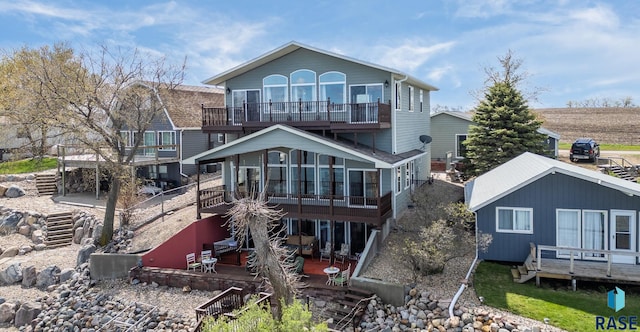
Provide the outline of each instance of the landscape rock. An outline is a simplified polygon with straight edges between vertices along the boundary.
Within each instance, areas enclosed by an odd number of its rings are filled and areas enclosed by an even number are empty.
[[[5,285],[10,285],[21,281],[23,276],[22,273],[22,269],[19,263],[14,263],[7,267],[4,271],[0,271],[0,284]]]
[[[77,260],[76,262],[76,266],[78,266],[89,261],[90,255],[95,252],[97,248],[94,244],[90,244],[82,247],[78,252]]]
[[[15,198],[20,197],[25,195],[25,191],[20,187],[16,185],[11,185],[6,191],[4,195],[7,197],[11,198]]]
[[[35,266],[28,266],[22,270],[22,287],[24,288],[28,288],[33,287],[36,283],[36,275],[37,275]]]
[[[0,258],[11,257],[17,256],[19,252],[19,248],[14,246],[7,248],[0,254]]]
[[[75,269],[71,268],[64,268],[60,273],[59,278],[59,282],[62,283],[66,282],[67,280],[71,279],[71,278],[75,272]]]
[[[5,302],[1,304],[0,305],[0,323],[9,323],[13,321],[14,320],[16,311],[15,306],[13,303]]]
[[[20,213],[10,213],[0,220],[0,231],[14,231],[16,227],[22,218],[24,216]]]
[[[42,311],[40,306],[32,303],[27,302],[22,304],[15,314],[14,322],[14,326],[21,327],[30,324],[40,313]]]
[[[60,272],[60,268],[56,266],[50,266],[37,274],[36,279],[36,287],[43,289],[55,284],[58,282],[58,276]]]

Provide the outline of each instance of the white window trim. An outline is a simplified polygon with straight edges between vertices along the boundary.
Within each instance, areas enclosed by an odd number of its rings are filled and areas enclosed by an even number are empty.
[[[349,98],[348,97],[347,93],[346,74],[343,73],[338,71],[330,71],[322,74],[318,75],[318,95],[321,95],[322,90],[323,86],[327,85],[331,85],[342,84],[343,86],[343,99]],[[322,81],[323,77],[328,75],[330,74],[339,74],[344,76],[344,80],[342,81],[326,81],[324,82]],[[342,103],[348,102],[344,99]],[[322,101],[324,100],[319,100]]]
[[[217,135],[217,141],[220,143],[224,143],[224,135],[225,134],[219,133]]]
[[[396,195],[399,195],[402,191],[402,167],[400,166],[399,165],[396,169]]]
[[[125,147],[132,147],[132,141],[133,133],[130,131],[129,131],[123,130],[125,131],[120,131],[120,136],[125,142]],[[126,134],[126,140],[123,136],[123,134]]]
[[[284,88],[284,103],[288,102],[289,98],[289,84],[288,86],[289,78],[283,75],[277,74],[273,74],[267,76],[263,78],[262,98],[267,99],[267,88]],[[280,77],[285,79],[286,83],[282,84],[265,84],[265,80],[273,76],[274,77]],[[265,107],[263,113],[268,113],[271,111],[275,113],[283,113],[288,111],[284,108],[282,109],[278,108],[273,110],[268,109],[270,108]],[[263,104],[264,103],[274,102],[271,100],[263,100]],[[280,103],[280,101],[276,101],[275,103]]]
[[[405,186],[404,188],[405,190],[409,188],[411,183],[411,178],[410,173],[411,171],[410,162],[409,162],[405,164]]]
[[[171,135],[172,139],[171,138],[172,143],[169,144],[173,145],[175,146],[167,148],[159,147],[158,146],[158,150],[163,151],[176,151],[176,146],[175,148],[176,142],[176,135],[175,131],[157,131],[157,139],[158,145],[164,145],[162,138],[162,134],[164,133],[168,133]]]
[[[424,110],[424,92],[421,88],[419,94],[420,112],[422,113]]]
[[[533,208],[513,207],[508,207],[500,206],[496,208],[495,212],[496,226],[496,233],[508,233],[529,234],[533,234]],[[529,219],[530,229],[528,230],[513,230],[515,229],[508,230],[504,230],[499,228],[499,210],[512,210],[514,214],[517,211],[529,211],[530,221]],[[514,219],[514,226],[515,224],[515,217]]]
[[[346,169],[345,164],[346,162],[344,158],[336,157],[334,158],[338,159],[342,159],[342,164],[334,165],[332,166],[334,170],[337,169],[343,169],[343,178],[342,182],[343,192],[340,194],[335,192],[334,195],[339,196],[346,196],[347,188],[346,177],[347,179],[346,173],[345,175]],[[331,156],[327,154],[317,154],[317,191],[320,196],[321,184],[321,169],[330,169],[329,165],[321,164],[320,161],[320,157],[324,155],[330,158]],[[325,195],[327,194],[322,194]]]
[[[408,86],[409,98],[408,108],[409,112],[414,112],[415,110],[415,103],[414,94],[414,90],[413,86]]]
[[[572,209],[556,208],[555,226],[556,236],[555,242],[557,246],[559,241],[558,222],[559,216],[559,212],[574,212],[578,214],[578,247],[582,249],[582,210],[578,209]],[[570,257],[569,253],[561,252],[559,249],[556,253],[556,258],[568,258]],[[582,258],[582,253],[577,252],[573,254],[575,258],[580,259]]]
[[[461,155],[460,154],[458,141],[460,136],[466,136],[465,140],[468,139],[468,134],[455,134],[455,157],[459,159],[465,158]]]
[[[289,96],[291,102],[297,102],[300,100],[293,100],[294,92],[293,94],[293,89],[296,87],[309,86],[313,86],[311,99],[303,102],[316,101],[317,99],[317,93],[318,88],[317,79],[318,75],[315,71],[308,69],[298,69],[290,74],[289,81]],[[299,72],[309,72],[313,74],[313,82],[301,83],[295,83],[292,77]],[[307,112],[315,112],[315,110],[310,110]]]
[[[395,83],[395,110],[397,111],[401,111],[402,105],[402,95],[401,91],[402,83]]]

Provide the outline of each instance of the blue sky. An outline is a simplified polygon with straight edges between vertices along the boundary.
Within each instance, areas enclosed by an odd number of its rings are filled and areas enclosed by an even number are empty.
[[[60,41],[68,42],[74,48],[89,49],[101,44],[139,49],[157,55],[164,55],[178,63],[187,58],[187,75],[184,83],[198,85],[201,81],[294,40],[312,46],[403,71],[439,88],[432,96],[432,107],[437,105],[466,110],[473,108],[477,102],[472,93],[483,87],[485,67],[499,67],[497,57],[504,56],[509,49],[524,62],[522,68],[531,75],[523,89],[541,91],[538,101],[530,103],[531,107],[565,107],[567,102],[594,99],[620,100],[632,96],[634,104],[640,104],[640,1],[555,0],[551,1],[470,0],[358,1],[343,0],[287,1],[276,0],[266,1],[127,1],[15,0],[0,2],[0,48],[6,51],[23,46],[36,47]]]

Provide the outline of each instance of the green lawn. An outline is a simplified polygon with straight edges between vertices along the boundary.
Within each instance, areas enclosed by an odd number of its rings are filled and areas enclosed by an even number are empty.
[[[640,145],[632,145],[612,144],[600,144],[600,147],[601,151],[640,151]],[[569,150],[571,147],[572,143],[559,143],[557,147],[561,150]]]
[[[542,282],[541,287],[536,287],[535,279],[523,284],[513,282],[510,270],[511,266],[487,262],[481,262],[476,271],[474,284],[477,295],[485,298],[485,304],[540,321],[546,318],[550,318],[550,324],[569,331],[595,331],[596,316],[602,316],[606,317],[637,316],[640,311],[640,297],[631,294],[630,290],[623,285],[617,286],[626,291],[624,308],[618,312],[607,307],[607,292],[616,285],[610,284],[603,284],[595,289],[580,289],[581,285],[578,281],[578,290],[574,292],[570,288],[570,281],[560,281],[552,283]]]
[[[31,173],[49,169],[57,168],[57,162],[56,158],[44,158],[38,161],[33,159],[27,159],[16,161],[12,161],[0,163],[0,174],[12,174]]]

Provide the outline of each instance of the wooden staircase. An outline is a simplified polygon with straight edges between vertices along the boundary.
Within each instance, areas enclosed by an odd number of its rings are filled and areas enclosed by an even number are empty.
[[[36,174],[36,188],[39,196],[46,195],[53,195],[58,193],[57,185],[57,177],[55,173],[47,173],[45,174]]]
[[[632,176],[632,175],[629,171],[629,170],[617,165],[610,167],[609,171],[613,173],[618,177],[622,179],[634,182],[636,181],[636,177]]]
[[[46,219],[46,225],[47,229],[45,243],[49,247],[60,247],[70,245],[73,240],[73,212],[68,211],[66,212],[61,212],[49,214]]]
[[[531,248],[530,252],[524,263],[521,265],[511,269],[512,274],[514,282],[520,283],[524,283],[532,279],[536,276],[535,257],[536,253],[535,244],[532,243],[530,244]]]
[[[341,331],[350,326],[355,329],[358,326],[370,300],[374,295],[371,291],[348,287],[345,292],[341,292],[341,296],[335,300],[335,304],[340,305],[334,309],[328,310],[325,314],[329,316],[326,318],[332,318],[332,323],[328,324],[328,327],[332,330]]]

